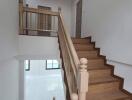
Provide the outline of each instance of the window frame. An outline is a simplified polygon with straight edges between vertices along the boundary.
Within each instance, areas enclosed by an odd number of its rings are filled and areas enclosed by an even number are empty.
[[[30,71],[30,60],[27,60],[28,61],[28,68],[25,68],[25,71]],[[25,67],[25,64],[24,65]],[[25,61],[26,61],[26,60],[25,60]]]
[[[58,68],[55,68],[53,67],[54,63],[53,64],[53,59],[49,59],[47,60],[46,61],[46,70],[53,70],[60,69],[60,64],[58,62]],[[49,68],[47,67],[48,63],[47,62],[48,60],[52,60],[52,68]],[[57,61],[58,61],[58,60],[57,59]]]

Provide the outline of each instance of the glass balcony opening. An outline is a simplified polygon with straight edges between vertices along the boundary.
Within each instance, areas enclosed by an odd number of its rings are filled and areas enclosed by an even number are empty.
[[[25,100],[53,100],[54,97],[55,99],[56,100],[65,100],[65,91],[63,79],[63,72],[61,68],[61,65],[59,61],[55,59],[48,59],[44,60],[26,60],[24,61],[25,75],[25,90],[24,92],[25,96]]]

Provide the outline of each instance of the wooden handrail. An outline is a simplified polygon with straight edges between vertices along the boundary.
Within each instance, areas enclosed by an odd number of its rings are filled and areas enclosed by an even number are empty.
[[[56,33],[58,32],[54,30],[49,30],[37,29],[28,28],[24,28],[24,30],[35,31],[47,32],[51,32]]]
[[[24,8],[24,12],[28,12],[35,13],[45,14],[54,16],[58,16],[60,14],[58,12],[54,12],[49,10],[45,10],[34,8],[30,8],[24,7],[23,10]]]
[[[88,91],[88,85],[89,75],[87,70],[87,66],[88,62],[86,58],[82,58],[79,60],[78,56],[71,39],[70,34],[68,34],[68,33],[65,26],[63,18],[60,12],[59,16],[58,21],[59,19],[59,24],[58,35],[60,43],[60,45],[62,53],[63,62],[65,67],[64,68],[67,79],[68,86],[70,94],[70,96],[71,100],[86,100],[86,94]],[[70,60],[67,60],[68,59]],[[75,74],[72,74],[73,73]]]
[[[74,74],[75,74],[75,76],[77,76],[77,73],[76,73],[78,69],[78,66],[80,65],[80,61],[79,61],[79,58],[74,47],[75,49],[71,39],[71,37],[70,34],[67,34],[68,32],[67,32],[66,27],[65,27],[64,20],[62,16],[61,13],[59,14],[60,20],[62,22],[63,28],[64,29],[64,33],[65,33],[64,35],[65,35],[66,39],[67,39],[67,43],[69,48],[69,47],[70,53],[73,60],[74,61],[74,65],[76,69],[74,70],[75,71]],[[74,68],[73,69],[74,69]],[[76,71],[75,70],[76,70]]]

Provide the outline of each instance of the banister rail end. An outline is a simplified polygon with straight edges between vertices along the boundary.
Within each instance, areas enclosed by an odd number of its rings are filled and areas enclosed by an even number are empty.
[[[86,95],[88,91],[88,86],[89,78],[89,74],[87,69],[88,65],[88,60],[85,58],[81,58],[80,61],[80,63],[78,75],[78,88],[79,96],[79,100],[86,100]]]

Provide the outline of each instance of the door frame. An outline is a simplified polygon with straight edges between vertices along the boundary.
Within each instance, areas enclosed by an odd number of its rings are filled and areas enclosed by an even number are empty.
[[[44,28],[44,27],[49,29],[45,29],[45,30],[51,30],[51,27],[52,27],[52,16],[49,15],[42,15],[42,14],[38,14],[38,24],[37,24],[37,27],[38,29]],[[52,8],[48,6],[41,6],[41,5],[38,5],[38,9],[52,10]],[[50,32],[42,32],[42,31],[38,31],[38,35],[50,36]],[[44,23],[43,24],[41,22],[44,22],[45,21],[45,24]],[[48,19],[48,20],[47,19]],[[47,21],[46,21],[47,20]],[[45,25],[46,24],[46,25]]]
[[[79,0],[76,2],[76,29],[75,30],[76,33],[75,33],[76,35],[75,35],[77,38],[80,38],[81,37],[81,30],[82,30],[82,27],[81,26],[82,26],[82,3],[83,1],[82,0]],[[78,7],[81,6],[81,9],[80,12],[78,11],[79,8]],[[80,21],[80,23],[78,23]],[[79,13],[81,13],[79,14]],[[80,20],[78,21],[78,20]],[[78,32],[78,31],[80,31]],[[80,5],[79,5],[80,4]],[[79,16],[78,16],[79,15]],[[79,29],[79,30],[78,30]]]

